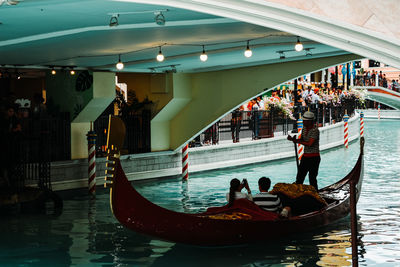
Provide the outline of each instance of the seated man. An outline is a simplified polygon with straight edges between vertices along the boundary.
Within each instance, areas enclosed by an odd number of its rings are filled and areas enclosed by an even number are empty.
[[[255,195],[253,198],[254,203],[264,210],[268,211],[279,212],[282,207],[282,205],[280,199],[277,195],[273,195],[268,193],[271,183],[270,179],[266,177],[261,177],[258,182],[259,186],[260,193]]]

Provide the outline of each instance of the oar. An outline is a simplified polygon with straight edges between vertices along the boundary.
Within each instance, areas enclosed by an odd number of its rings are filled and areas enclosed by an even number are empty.
[[[297,144],[294,142],[293,141],[294,147],[296,160],[297,170],[299,170],[299,161],[297,148]],[[296,138],[295,139],[297,138],[296,135],[292,138]]]

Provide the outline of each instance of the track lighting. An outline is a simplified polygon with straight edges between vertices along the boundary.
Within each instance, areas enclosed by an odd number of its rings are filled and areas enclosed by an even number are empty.
[[[300,41],[299,37],[297,37],[297,41],[295,45],[295,49],[298,53],[299,52],[303,50],[303,45]]]
[[[165,18],[162,12],[163,11],[156,11],[158,12],[154,12],[155,18],[155,23],[160,26],[164,26],[165,24]]]
[[[245,57],[247,57],[248,58],[252,56],[252,51],[249,47],[249,41],[247,41],[247,46],[245,51],[244,52]]]
[[[119,24],[118,20],[119,14],[113,14],[111,17],[109,24],[110,27],[118,26]]]
[[[204,44],[203,47],[202,45],[203,49],[201,56],[200,54],[200,60],[204,62],[207,61],[208,57],[205,51]]]
[[[124,65],[121,61],[120,56],[119,54],[118,63],[117,62],[116,67],[118,70],[122,70],[124,67]]]
[[[159,54],[158,52],[156,59],[158,59],[156,60],[160,62],[164,61],[165,58],[163,54],[162,55],[161,46],[159,46]]]

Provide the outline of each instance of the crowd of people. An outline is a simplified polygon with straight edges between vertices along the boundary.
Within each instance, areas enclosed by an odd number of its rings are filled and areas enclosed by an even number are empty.
[[[287,89],[273,90],[270,97],[265,96],[262,98],[258,97],[242,105],[239,109],[246,111],[259,110],[268,110],[272,108],[277,108],[282,110],[284,114],[291,115],[295,106],[299,106],[308,107],[312,104],[322,104],[336,106],[340,105],[344,99],[354,97],[363,101],[365,97],[358,91],[349,89],[344,91],[343,87],[333,88],[327,85],[322,84],[318,86],[303,86],[295,91],[291,89]],[[295,92],[297,95],[295,98]]]
[[[362,73],[358,69],[355,79],[355,85],[358,86],[378,86],[390,89],[395,91],[400,92],[400,87],[399,80],[397,79],[388,80],[385,73],[382,73],[382,71],[373,71],[375,70],[370,71],[366,71]]]
[[[297,120],[294,113],[296,108],[297,112],[301,112],[310,108],[311,106],[316,109],[320,105],[335,107],[341,106],[344,100],[349,99],[358,99],[362,104],[365,99],[364,93],[356,90],[345,90],[341,87],[335,88],[331,88],[330,86],[321,84],[321,85],[312,87],[312,86],[298,88],[295,92],[293,89],[287,89],[273,90],[270,96],[257,97],[245,103],[238,108],[231,112],[231,127],[232,141],[235,143],[240,141],[239,135],[244,115],[245,113],[250,120],[250,126],[253,132],[252,139],[260,139],[260,122],[266,115],[265,111],[269,111],[273,109],[285,115],[292,120]]]

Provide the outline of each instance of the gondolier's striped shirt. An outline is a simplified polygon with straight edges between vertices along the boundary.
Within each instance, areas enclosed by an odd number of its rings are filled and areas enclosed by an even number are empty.
[[[282,205],[280,199],[277,195],[273,195],[266,192],[259,192],[261,193],[255,195],[253,198],[253,202],[258,205],[258,206],[264,210],[269,211],[278,212],[281,207],[282,209]]]

